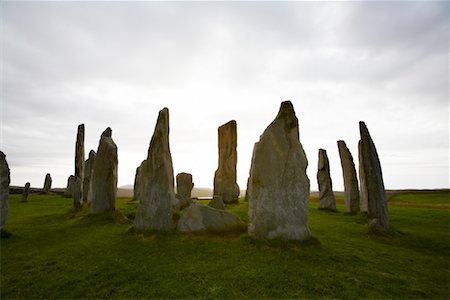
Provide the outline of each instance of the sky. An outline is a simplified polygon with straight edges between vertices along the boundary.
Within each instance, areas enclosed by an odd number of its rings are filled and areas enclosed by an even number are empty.
[[[1,55],[0,150],[6,154],[11,173],[11,185],[23,185],[29,181],[33,187],[42,187],[46,173],[52,173],[53,187],[65,187],[68,176],[74,173],[75,140],[78,124],[85,123],[85,147],[86,157],[91,149],[97,150],[100,135],[107,126],[112,127],[112,136],[118,147],[118,186],[133,184],[136,167],[145,159],[159,110],[168,106],[170,113],[170,145],[175,175],[180,172],[191,172],[196,187],[212,187],[214,172],[218,166],[217,127],[231,120],[237,120],[238,142],[237,179],[242,190],[246,188],[254,144],[276,115],[282,100],[292,100],[299,121],[300,138],[309,162],[307,173],[313,190],[317,190],[318,148],[327,149],[334,189],[343,190],[342,172],[336,140],[344,140],[352,153],[357,167],[358,121],[365,121],[379,153],[386,188],[449,188],[449,5],[448,1],[434,2],[313,2],[78,2],[74,1],[34,2],[1,1]]]

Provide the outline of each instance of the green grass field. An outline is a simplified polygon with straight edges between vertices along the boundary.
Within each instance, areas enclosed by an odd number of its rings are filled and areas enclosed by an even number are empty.
[[[262,241],[251,238],[244,232],[235,232],[224,235],[212,234],[147,233],[135,234],[130,232],[136,204],[124,198],[118,199],[116,213],[91,216],[86,209],[76,214],[70,212],[71,200],[57,196],[31,195],[29,203],[20,203],[20,195],[11,195],[7,229],[13,235],[1,241],[1,275],[0,298],[44,299],[79,298],[270,298],[330,298],[449,299],[450,248],[449,227],[450,222],[449,193],[444,191],[438,195],[398,195],[391,199],[389,210],[391,224],[395,227],[394,234],[378,236],[369,233],[364,215],[349,216],[345,214],[343,206],[338,204],[339,213],[318,211],[316,202],[311,200],[309,222],[314,239],[306,243],[275,241]],[[247,221],[247,204],[243,202],[226,207]],[[409,203],[407,207],[396,204]]]

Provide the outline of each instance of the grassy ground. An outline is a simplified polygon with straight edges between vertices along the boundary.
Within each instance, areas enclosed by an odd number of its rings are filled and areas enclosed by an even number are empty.
[[[11,195],[10,200],[10,213],[6,228],[14,234],[9,238],[1,240],[1,299],[16,298],[263,298],[397,298],[405,299],[418,298],[449,299],[450,243],[449,238],[450,210],[443,208],[424,208],[419,205],[428,204],[426,196],[415,198],[419,207],[406,207],[391,205],[389,209],[391,224],[396,228],[396,235],[375,236],[368,233],[364,215],[345,215],[343,205],[337,205],[340,212],[334,213],[318,210],[314,200],[310,205],[309,223],[314,239],[306,243],[254,240],[241,231],[224,235],[205,234],[201,235],[171,233],[167,234],[150,233],[134,234],[129,232],[137,204],[119,198],[116,213],[93,216],[86,209],[76,214],[70,212],[71,200],[55,196],[31,195],[29,203],[20,203],[20,195]],[[246,202],[226,207],[247,221]],[[430,197],[430,204],[449,204],[449,193]],[[400,195],[391,203],[411,202],[411,195]]]

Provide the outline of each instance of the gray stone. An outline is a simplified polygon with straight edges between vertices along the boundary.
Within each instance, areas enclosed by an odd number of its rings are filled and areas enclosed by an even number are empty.
[[[94,164],[95,164],[96,152],[92,149],[89,153],[89,157],[85,162],[84,172],[83,185],[83,203],[88,203],[90,189],[90,185],[92,177]]]
[[[140,166],[136,168],[135,178],[133,192],[133,198],[134,200],[138,200],[140,198],[139,193],[141,190],[141,185],[142,179],[140,175],[141,173],[140,171],[144,164],[145,164],[146,160],[142,161]]]
[[[217,195],[214,195],[213,199],[212,199],[208,205],[208,206],[212,207],[216,209],[223,210],[225,210],[225,206],[223,201],[221,197]]]
[[[45,179],[43,188],[42,192],[45,194],[51,193],[50,192],[52,183],[52,179],[50,173],[47,173]]]
[[[67,180],[67,186],[64,192],[63,196],[65,197],[72,198],[72,194],[73,186],[75,180],[75,176],[74,175],[70,175]]]
[[[355,167],[352,155],[350,151],[343,140],[337,142],[341,163],[344,182],[344,198],[345,202],[346,212],[354,214],[359,212],[359,205],[360,199],[359,194],[358,181]]]
[[[249,235],[259,238],[274,239],[305,240],[311,235],[308,226],[308,207],[310,188],[310,182],[306,174],[306,170],[308,162],[299,138],[298,120],[295,114],[291,101],[282,102],[279,112],[275,119],[266,129],[254,147],[247,190],[249,207],[248,212],[249,217],[248,230]]]
[[[172,229],[173,225],[173,210],[178,205],[178,201],[175,196],[174,187],[174,177],[172,159],[169,144],[169,110],[165,108],[159,112],[158,118],[150,144],[147,159],[141,164],[139,172],[138,189],[137,193],[139,202],[134,223],[135,229],[140,230],[149,230],[168,231]]]
[[[188,173],[180,173],[176,175],[177,191],[177,197],[179,201],[179,209],[183,209],[189,206],[192,202],[191,195],[194,184],[192,180],[192,175]]]
[[[327,155],[326,150],[322,149],[319,149],[318,158],[318,165],[317,178],[319,189],[319,209],[336,211],[336,202],[332,187],[332,182],[330,174],[330,170],[329,161]]]
[[[28,202],[28,198],[30,190],[30,182],[27,182],[24,187],[23,190],[22,194],[22,198],[21,202]]]
[[[84,124],[79,124],[77,132],[77,136],[75,148],[75,174],[74,174],[76,178],[73,182],[72,190],[73,208],[75,210],[81,209],[83,202],[83,184],[85,163],[84,142]]]
[[[359,123],[361,139],[361,155],[363,167],[363,171],[365,180],[365,187],[367,192],[368,214],[370,221],[375,219],[375,227],[381,230],[385,230],[389,229],[389,222],[387,202],[381,166],[375,145],[364,122]]]
[[[6,156],[1,150],[0,153],[0,207],[0,231],[4,229],[7,218],[8,212],[9,184],[10,186],[10,170],[8,164],[6,160]]]
[[[111,129],[107,128],[101,137],[93,169],[88,200],[91,204],[91,213],[100,213],[115,210],[115,203],[117,194],[118,164],[117,147],[112,138],[111,139],[111,134],[105,134],[105,133],[111,133]]]
[[[219,165],[214,177],[214,190],[213,194],[221,197],[224,203],[237,203],[240,191],[239,187],[236,180],[237,150],[236,152],[237,142],[237,128],[236,121],[233,120],[223,125],[218,128]]]
[[[82,186],[82,182],[81,178],[80,178],[76,176],[73,177],[72,190],[72,206],[73,210],[77,211],[81,210],[82,206],[82,189],[81,191]]]
[[[368,194],[366,180],[364,168],[363,157],[361,139],[358,143],[358,147],[359,167],[360,191],[360,207],[361,211],[367,213],[368,211]]]
[[[241,222],[237,216],[229,212],[202,205],[198,203],[194,202],[185,210],[178,223],[177,230],[181,232],[199,232],[206,231],[223,232],[235,230],[241,226]]]

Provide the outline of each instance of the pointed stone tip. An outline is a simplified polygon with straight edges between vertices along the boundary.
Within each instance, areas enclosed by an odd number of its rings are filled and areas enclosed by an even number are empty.
[[[101,137],[111,137],[112,135],[112,130],[109,126],[108,129],[107,127],[101,135]]]
[[[280,111],[290,111],[294,112],[294,108],[292,102],[289,100],[287,100],[282,102],[280,107]]]

